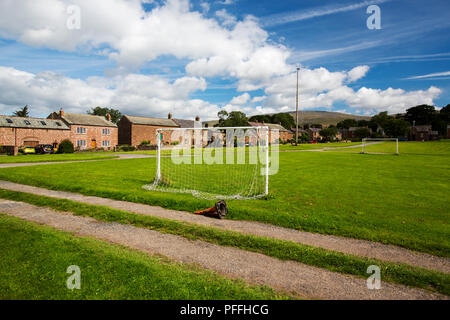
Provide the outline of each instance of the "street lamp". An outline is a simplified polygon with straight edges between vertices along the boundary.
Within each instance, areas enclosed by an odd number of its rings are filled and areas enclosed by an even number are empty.
[[[298,111],[298,105],[299,87],[299,73],[300,67],[298,67],[296,68],[297,72],[297,84],[296,101],[296,145],[298,145]]]

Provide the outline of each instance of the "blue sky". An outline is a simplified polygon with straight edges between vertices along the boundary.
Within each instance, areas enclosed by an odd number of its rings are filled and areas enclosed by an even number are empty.
[[[450,21],[448,17],[450,2],[443,0],[420,1],[416,0],[306,1],[251,1],[247,0],[201,1],[172,0],[167,1],[151,1],[125,0],[90,2],[86,0],[46,0],[46,2],[26,1],[20,4],[0,3],[0,113],[7,114],[26,104],[30,105],[34,116],[43,116],[60,107],[73,112],[83,112],[96,105],[117,107],[130,115],[165,116],[169,111],[181,118],[191,118],[198,114],[204,119],[212,119],[219,110],[240,110],[249,114],[295,110],[295,67],[301,64],[300,105],[302,109],[339,111],[356,114],[372,114],[386,110],[394,114],[419,103],[432,103],[440,108],[450,103]],[[368,30],[366,22],[370,15],[365,12],[371,4],[380,7],[381,29]],[[67,7],[74,4],[80,9],[81,27],[75,30],[67,30],[66,23],[69,16]]]

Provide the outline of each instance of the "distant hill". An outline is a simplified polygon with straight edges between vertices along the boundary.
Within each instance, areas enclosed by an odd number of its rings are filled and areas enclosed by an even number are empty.
[[[321,111],[299,111],[299,124],[316,124],[331,125],[331,124],[335,125],[339,122],[346,119],[365,120],[370,120],[371,116],[363,116],[348,114],[341,113],[337,112]],[[295,119],[296,113],[295,112],[287,112]]]
[[[314,124],[331,125],[331,124],[335,125],[339,122],[346,119],[365,120],[369,120],[372,118],[369,116],[363,116],[341,113],[337,112],[321,111],[299,111],[299,124]],[[213,120],[211,121],[204,121],[203,124],[208,124],[209,127],[213,127],[214,125],[218,123],[218,120]],[[286,112],[289,114],[295,119],[295,111],[293,112]]]

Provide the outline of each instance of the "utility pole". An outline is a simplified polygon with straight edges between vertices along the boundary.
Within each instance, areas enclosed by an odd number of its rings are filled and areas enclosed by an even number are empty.
[[[296,100],[296,145],[298,145],[298,122],[299,118],[298,111],[298,105],[299,87],[299,73],[300,67],[297,67],[297,83]]]

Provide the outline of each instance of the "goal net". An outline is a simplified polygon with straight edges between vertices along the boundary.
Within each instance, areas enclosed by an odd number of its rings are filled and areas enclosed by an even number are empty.
[[[381,154],[394,154],[399,155],[398,138],[366,138],[362,140],[362,153]]]
[[[171,128],[157,130],[157,140],[156,175],[152,184],[144,186],[144,189],[168,192],[190,193],[197,197],[208,199],[248,199],[261,197],[268,194],[269,164],[269,129],[265,127],[233,127],[229,128]]]

